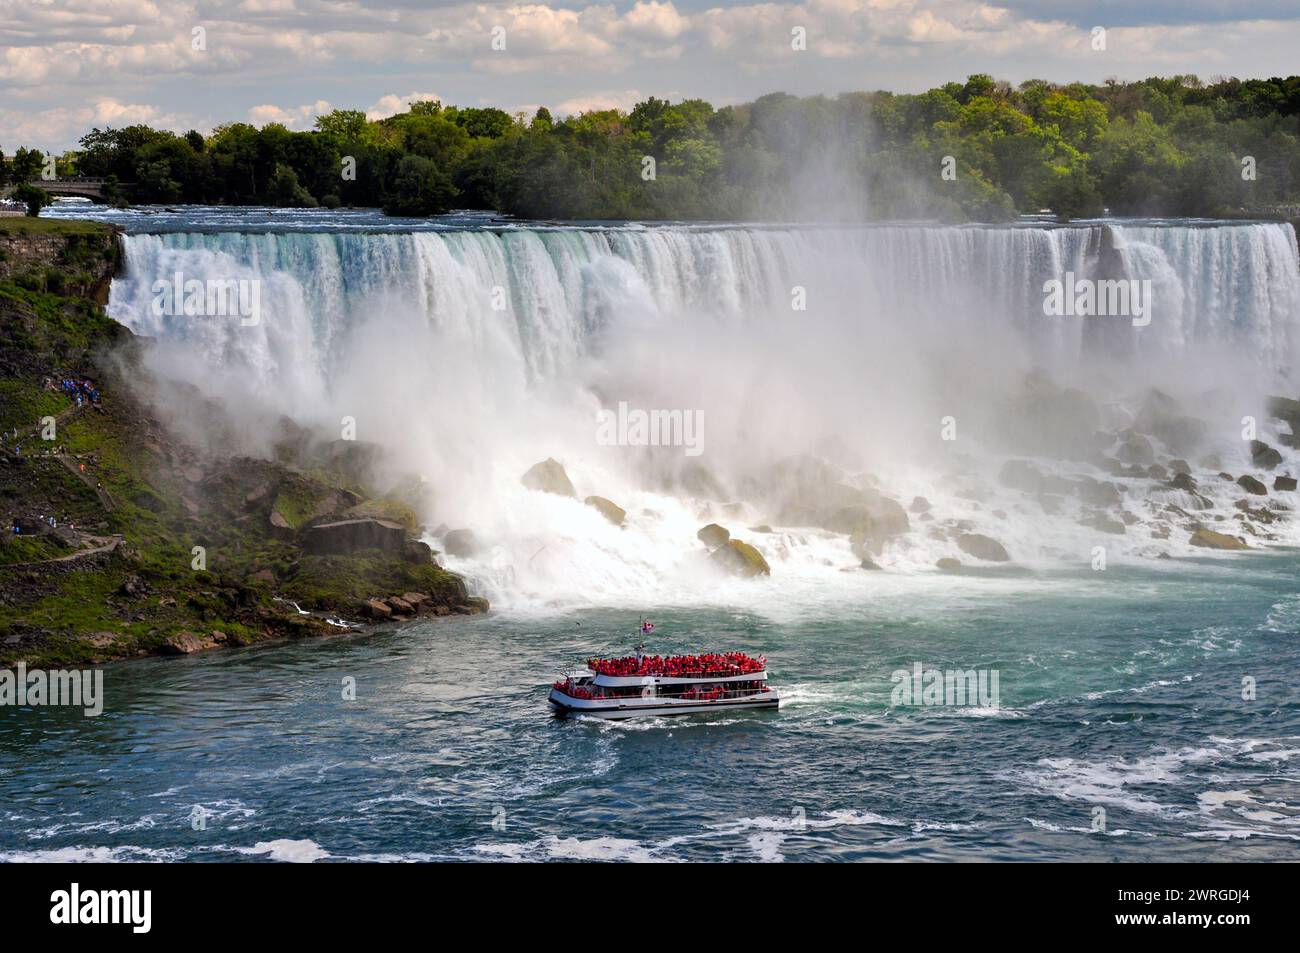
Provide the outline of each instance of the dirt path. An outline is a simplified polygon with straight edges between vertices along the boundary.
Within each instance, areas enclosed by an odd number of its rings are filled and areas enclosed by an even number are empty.
[[[76,477],[80,480],[95,493],[107,513],[115,509],[116,505],[108,491],[101,486],[90,476],[89,472],[81,470],[82,462],[74,456],[59,453],[55,457]]]
[[[84,549],[65,555],[37,561],[0,565],[0,571],[12,569],[37,567],[56,563],[71,562],[114,551],[125,540],[120,537],[103,537],[83,535],[83,541],[93,541],[101,544],[89,549]]]

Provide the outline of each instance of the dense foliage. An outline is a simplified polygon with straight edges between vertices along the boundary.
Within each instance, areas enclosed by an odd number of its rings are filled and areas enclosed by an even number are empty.
[[[406,113],[370,122],[362,112],[339,110],[319,118],[313,132],[292,132],[280,125],[227,124],[205,137],[194,131],[181,136],[141,126],[93,131],[83,138],[81,152],[64,158],[80,173],[134,184],[129,196],[137,202],[380,206],[392,214],[425,215],[453,208],[487,208],[534,218],[696,219],[758,217],[790,219],[930,217],[991,220],[1048,207],[1062,217],[1100,214],[1219,215],[1300,201],[1300,78],[1202,83],[1192,76],[1061,86],[1034,79],[1013,87],[982,74],[919,94],[863,93],[798,98],[780,93],[720,110],[697,98],[674,104],[651,97],[628,112],[610,109],[557,120],[543,107],[531,119],[494,109],[444,107],[436,102],[416,102]]]

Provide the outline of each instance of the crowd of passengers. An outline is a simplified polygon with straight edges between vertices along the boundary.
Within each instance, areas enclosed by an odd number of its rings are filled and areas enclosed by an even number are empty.
[[[740,652],[706,653],[699,655],[657,656],[631,656],[614,659],[588,659],[587,667],[599,674],[614,677],[656,676],[669,677],[720,677],[759,672],[766,669],[766,659],[762,656],[754,658]]]

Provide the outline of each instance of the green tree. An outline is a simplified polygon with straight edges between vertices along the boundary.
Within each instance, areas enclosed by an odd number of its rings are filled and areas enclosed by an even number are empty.
[[[38,216],[42,208],[51,204],[51,197],[46,191],[24,182],[13,189],[12,197],[26,206],[28,216],[34,217]]]

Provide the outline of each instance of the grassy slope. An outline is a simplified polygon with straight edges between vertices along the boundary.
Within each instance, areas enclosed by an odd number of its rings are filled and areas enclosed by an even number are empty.
[[[105,237],[114,234],[113,227],[105,223],[80,220],[1,216],[0,221],[0,235],[43,235],[52,234],[70,236],[78,236],[93,235]]]

